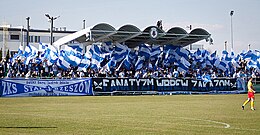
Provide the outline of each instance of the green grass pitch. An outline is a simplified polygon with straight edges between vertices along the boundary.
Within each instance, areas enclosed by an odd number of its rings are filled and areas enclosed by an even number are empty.
[[[58,134],[62,135],[71,134],[88,134],[93,135],[97,134],[120,135],[157,134],[167,135],[180,134],[214,134],[218,135],[223,134],[230,134],[245,135],[249,134],[260,135],[260,101],[258,101],[259,94],[256,94],[255,112],[250,110],[250,105],[248,104],[243,112],[241,108],[242,103],[246,100],[247,94],[235,94],[233,95],[189,95],[155,96],[90,96],[68,97],[36,97],[14,98],[0,98],[0,134],[3,135],[27,134],[32,135],[36,134],[49,135]]]

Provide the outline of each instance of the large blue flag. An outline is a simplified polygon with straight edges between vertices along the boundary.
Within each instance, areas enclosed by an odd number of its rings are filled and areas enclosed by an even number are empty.
[[[57,50],[54,46],[41,43],[40,44],[40,45],[43,51],[41,55],[41,61],[47,60],[49,66],[57,62],[59,55]]]
[[[38,56],[38,49],[35,47],[31,45],[27,45],[24,52],[23,56],[26,58],[24,62],[25,65],[28,65],[30,61]]]
[[[95,44],[93,45],[92,45],[89,51],[91,55],[91,68],[94,69],[100,69],[101,67],[101,63],[105,58],[105,57],[110,54],[106,53],[103,53],[101,50],[101,46],[96,44]]]
[[[65,70],[69,69],[70,68],[70,64],[65,55],[65,53],[62,49],[60,52],[59,58],[57,62],[57,65],[61,68]]]

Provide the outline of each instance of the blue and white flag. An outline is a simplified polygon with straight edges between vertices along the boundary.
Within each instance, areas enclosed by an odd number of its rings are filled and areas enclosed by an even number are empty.
[[[176,50],[175,50],[177,54],[181,57],[184,57],[186,60],[189,59],[189,55],[190,53],[187,49],[181,48],[176,48]]]
[[[45,45],[41,43],[40,43],[42,50],[43,51],[41,55],[41,59],[42,61],[47,60],[49,66],[57,62],[59,55],[57,50],[54,46],[45,44]]]
[[[110,42],[106,42],[102,44],[101,51],[105,53],[111,53],[114,49],[113,44]]]
[[[132,49],[132,51],[131,49],[128,55],[130,61],[132,65],[135,65],[136,62],[138,57],[138,52],[137,51]]]
[[[115,68],[117,64],[117,62],[115,58],[115,57],[112,58],[108,61],[110,62],[107,62],[105,66],[103,68],[104,71],[114,71]]]
[[[78,65],[78,69],[76,70],[81,71],[82,71],[86,72],[88,67],[90,66],[90,58],[86,55],[87,53],[82,57],[80,64]]]
[[[47,48],[48,46],[49,45],[41,42],[39,44],[39,51],[42,52],[44,52]]]
[[[168,66],[172,63],[177,61],[177,58],[179,61],[181,57],[177,54],[175,50],[171,49],[168,49],[163,60],[163,64],[166,66]]]
[[[177,71],[180,72],[185,72],[186,73],[188,69],[189,68],[185,65],[181,63],[176,63],[177,67]]]
[[[158,57],[158,58],[155,63],[154,68],[155,69],[156,69],[161,66],[161,65],[163,61],[162,58],[163,60],[163,52],[161,52],[161,53]]]
[[[229,53],[225,50],[223,50],[222,53],[222,57],[226,57]]]
[[[225,62],[221,61],[220,61],[219,65],[217,67],[220,69],[224,72],[226,71],[228,66]]]
[[[25,59],[24,64],[27,65],[28,65],[31,60],[35,58],[36,58],[36,57],[38,54],[38,49],[31,45],[27,45],[24,52],[23,56],[27,58]]]
[[[161,51],[160,46],[158,45],[153,45],[151,48],[150,57],[150,61],[156,61],[157,60],[159,55],[160,55]]]
[[[257,51],[249,50],[243,58],[247,60],[249,60],[258,61],[256,60],[260,57],[258,55],[257,57],[258,53]]]
[[[131,70],[130,69],[132,65],[131,63],[131,59],[129,55],[129,54],[128,54],[118,67],[118,69],[116,70],[118,70],[123,67],[127,69],[127,70]]]
[[[112,53],[111,57],[115,57],[114,58],[117,62],[121,62],[126,56],[128,53],[130,49],[126,46],[121,44],[116,44],[113,52]]]
[[[201,50],[198,48],[197,51],[195,51],[192,55],[194,61],[200,61],[200,60],[202,56]]]
[[[220,58],[217,58],[213,60],[213,64],[215,67],[219,67],[218,66],[220,63]]]
[[[188,60],[187,60],[183,57],[181,57],[180,61],[185,67],[189,68],[191,64],[190,64]]]
[[[141,44],[140,46],[139,44],[138,56],[143,56],[146,58],[144,59],[149,59],[151,55],[151,51],[149,46],[145,44]]]
[[[145,61],[145,56],[138,56],[138,59],[135,65],[135,69],[138,70],[142,68],[143,68]]]
[[[62,49],[60,52],[59,58],[57,62],[57,65],[61,68],[65,70],[69,69],[70,67],[70,62],[69,64],[70,60],[69,61],[64,51]]]
[[[209,51],[205,50],[201,50],[202,54],[200,55],[204,58],[208,56],[210,54]]]
[[[31,45],[27,45],[25,48],[24,54],[22,54],[26,57],[33,57],[37,55],[38,53],[38,49]]]
[[[82,56],[80,52],[76,51],[76,49],[74,49],[69,46],[65,46],[65,49],[63,50],[61,50],[63,54],[64,59],[71,65],[75,67],[79,65],[81,61],[81,58]]]
[[[252,68],[257,68],[258,66],[257,67],[257,62],[255,62],[251,60],[252,61],[250,61],[247,63],[247,67],[251,68],[254,67]]]
[[[83,46],[80,44],[71,44],[67,47],[69,47],[74,50],[80,53],[84,52],[83,51]]]
[[[260,72],[260,58],[258,58],[257,63],[257,71]]]
[[[104,54],[101,50],[101,46],[96,44],[93,44],[90,49],[89,51],[91,55],[91,68],[94,69],[99,69],[102,67],[100,66],[101,62],[105,59],[105,57],[110,54],[106,54],[108,53]]]
[[[186,73],[189,68],[189,67],[191,64],[183,57],[181,57],[180,61],[177,62],[179,63],[176,63],[178,67],[177,70],[177,71],[181,72],[185,72]]]
[[[211,61],[217,58],[217,54],[216,56],[217,52],[218,51],[214,51],[210,56],[209,54],[207,58],[209,58],[207,59]]]
[[[20,58],[23,54],[23,46],[20,45],[18,51],[13,57],[12,59],[11,57],[11,63],[15,62],[16,59],[20,59]]]

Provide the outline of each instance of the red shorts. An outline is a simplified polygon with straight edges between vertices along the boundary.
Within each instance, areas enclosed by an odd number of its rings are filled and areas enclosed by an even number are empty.
[[[248,98],[254,98],[254,93],[252,92],[248,92]]]

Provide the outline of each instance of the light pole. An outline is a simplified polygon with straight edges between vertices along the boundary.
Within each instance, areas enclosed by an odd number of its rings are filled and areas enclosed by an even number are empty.
[[[50,45],[52,45],[53,41],[53,21],[59,18],[60,16],[55,17],[51,17],[49,14],[45,14],[46,17],[51,21],[50,32]]]
[[[230,12],[231,20],[231,45],[232,51],[234,49],[233,42],[233,27],[232,16],[234,15],[234,11],[233,10]]]
[[[29,34],[30,26],[29,25],[30,17],[28,17],[26,18],[27,22],[27,42],[26,46],[29,45]],[[24,45],[24,47],[23,50],[25,47]]]

